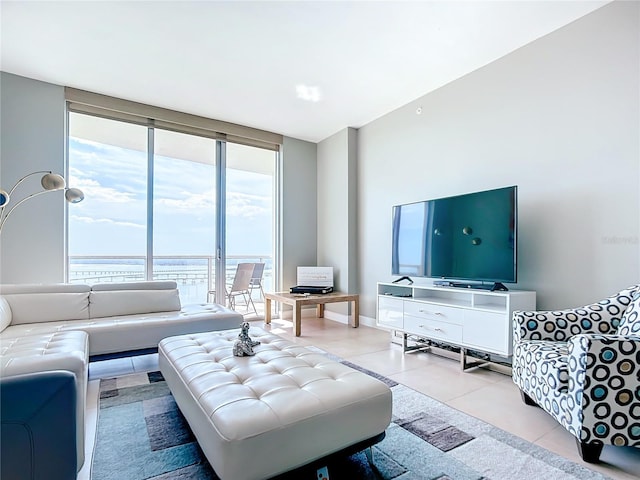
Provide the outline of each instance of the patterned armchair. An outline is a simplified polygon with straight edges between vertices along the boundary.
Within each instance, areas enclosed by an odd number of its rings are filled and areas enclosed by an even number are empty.
[[[520,389],[525,404],[540,406],[576,437],[580,455],[585,462],[598,463],[604,444],[640,447],[640,285],[635,285],[597,303],[578,308],[559,311],[514,311],[514,349],[512,369],[513,380]]]

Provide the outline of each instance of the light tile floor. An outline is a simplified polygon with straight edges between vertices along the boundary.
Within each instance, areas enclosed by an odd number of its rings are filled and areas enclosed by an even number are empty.
[[[584,464],[578,455],[574,438],[550,416],[538,408],[527,406],[521,401],[519,393],[510,376],[484,369],[477,369],[462,373],[459,361],[426,352],[404,354],[400,345],[391,344],[389,332],[365,326],[355,329],[337,321],[307,317],[303,319],[302,337],[293,336],[291,321],[274,319],[271,325],[264,325],[261,320],[252,322],[252,326],[260,327],[300,344],[316,346],[366,368],[384,375],[440,401],[556,453],[574,462],[581,463],[614,479],[625,480],[640,479],[640,448],[619,448],[607,446],[602,453],[600,465]],[[90,379],[87,400],[87,460],[77,480],[90,480],[91,453],[93,448],[97,415],[97,397],[98,379],[122,374],[158,370],[157,354],[90,363],[89,371]]]

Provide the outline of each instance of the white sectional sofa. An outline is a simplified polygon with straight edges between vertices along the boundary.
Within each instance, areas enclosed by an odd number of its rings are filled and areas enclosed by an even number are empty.
[[[156,347],[161,339],[173,335],[239,327],[243,319],[240,314],[216,304],[198,304],[181,306],[176,281],[157,281],[153,282],[104,283],[91,286],[82,284],[21,285],[0,285],[0,295],[8,305],[3,310],[0,340],[19,339],[34,335],[80,330],[87,332],[89,336],[89,355],[95,355],[152,348]]]
[[[18,285],[0,285],[0,380],[44,372],[69,371],[76,376],[76,470],[80,469],[84,460],[84,416],[89,356],[155,348],[163,338],[178,335],[239,328],[243,320],[242,315],[217,304],[181,305],[176,283],[172,281],[96,284],[92,286],[80,284]],[[9,474],[8,466],[3,461],[2,474]],[[30,458],[31,464],[37,464],[38,458]],[[2,394],[11,395],[10,391],[3,389]],[[3,420],[11,415],[3,411]]]

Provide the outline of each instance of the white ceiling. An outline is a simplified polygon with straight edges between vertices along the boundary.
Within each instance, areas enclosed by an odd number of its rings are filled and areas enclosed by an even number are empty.
[[[18,75],[276,132],[315,143],[349,126],[357,128],[519,48],[610,2],[573,0],[524,2],[520,1],[336,1],[258,1],[131,1],[125,2],[61,1],[1,1],[1,70]],[[315,103],[297,98],[296,86],[317,87],[321,99]]]

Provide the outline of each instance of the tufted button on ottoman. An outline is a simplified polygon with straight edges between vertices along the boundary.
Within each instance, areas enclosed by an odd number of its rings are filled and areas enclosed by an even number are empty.
[[[184,335],[166,338],[159,343],[159,366],[180,409],[187,420],[208,460],[222,480],[243,480],[264,479],[299,467],[379,435],[385,431],[391,420],[392,395],[390,389],[383,383],[314,351],[252,326],[250,337],[262,343],[254,348],[255,356],[235,357],[231,350],[240,330]]]

